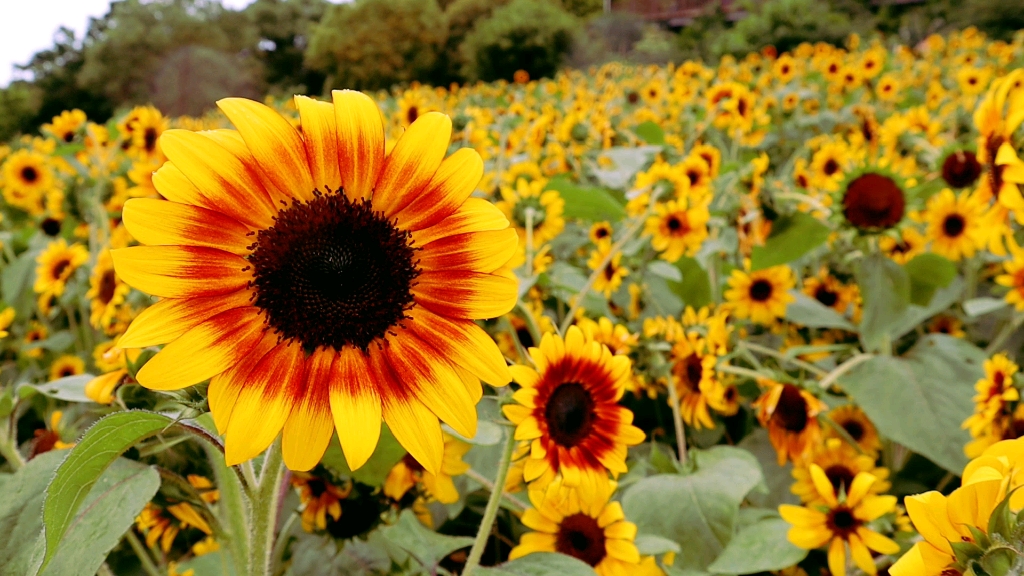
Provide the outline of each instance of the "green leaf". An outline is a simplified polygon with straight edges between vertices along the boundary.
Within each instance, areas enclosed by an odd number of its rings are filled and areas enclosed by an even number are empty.
[[[1008,541],[1010,537],[1014,528],[1013,521],[1014,517],[1011,513],[1009,503],[1012,492],[1006,495],[996,508],[992,511],[988,525],[987,534],[992,535],[998,534]]]
[[[563,554],[548,552],[540,552],[530,554],[518,559],[493,567],[479,567],[472,573],[482,576],[595,576],[595,571],[589,565],[575,558]]]
[[[891,439],[928,458],[938,465],[955,474],[960,474],[967,461],[962,448],[971,438],[960,424],[971,414],[973,390],[972,384],[983,376],[982,364],[986,359],[985,353],[967,341],[942,334],[932,334],[923,338],[903,357],[878,356],[858,365],[839,379],[839,383],[864,410],[883,436]]]
[[[70,402],[93,402],[85,393],[85,386],[95,377],[90,374],[82,374],[80,375],[68,376],[44,384],[32,385],[39,392],[49,397]]]
[[[720,555],[708,568],[712,572],[722,574],[734,574],[743,575],[782,569],[793,565],[803,560],[808,552],[793,545],[787,539],[789,524],[779,517],[763,520],[742,529],[733,537]]]
[[[558,176],[549,181],[546,189],[558,191],[565,203],[564,208],[564,218],[592,221],[608,220],[613,222],[621,220],[626,214],[624,207],[620,201],[607,190],[599,187],[582,186],[574,183],[564,176]]]
[[[71,526],[76,514],[87,498],[92,487],[99,479],[110,464],[135,443],[158,433],[173,424],[173,420],[164,415],[141,411],[127,411],[113,414],[102,419],[89,429],[60,466],[46,490],[46,496],[43,512],[45,531],[46,551],[43,568],[54,558],[59,544]]]
[[[768,492],[762,494],[755,491],[748,495],[748,500],[758,506],[774,508],[781,504],[799,504],[799,499],[789,490],[793,483],[792,472],[792,464],[788,462],[782,466],[778,465],[777,453],[769,439],[767,431],[763,428],[758,427],[739,442],[738,447],[750,453],[758,460]]]
[[[40,512],[43,507],[44,492],[39,488],[47,484],[66,455],[65,451],[50,451],[33,458],[13,475],[0,475],[4,479],[0,501],[0,576],[22,576],[34,573],[44,553]]]
[[[789,292],[796,298],[786,307],[786,319],[800,325],[811,328],[837,328],[853,332],[857,329],[844,317],[831,308],[797,290]]]
[[[889,329],[890,336],[893,341],[914,330],[923,322],[935,315],[946,310],[961,298],[964,287],[964,281],[957,276],[948,286],[937,289],[928,305],[923,307],[915,304],[910,304],[900,317],[893,322],[893,326]]]
[[[917,256],[904,265],[911,282],[911,293],[910,300],[912,304],[923,306],[928,305],[937,289],[948,286],[956,276],[957,272],[956,267],[951,261],[939,255],[932,253],[924,253]]]
[[[325,466],[341,475],[350,477],[354,480],[370,486],[381,486],[393,466],[406,454],[406,450],[398,442],[387,426],[382,424],[380,438],[374,452],[364,465],[354,472],[350,470],[336,435],[332,440],[321,462]]]
[[[679,283],[668,279],[666,283],[673,293],[680,297],[685,305],[692,306],[696,309],[709,304],[712,299],[712,290],[709,275],[700,265],[695,258],[683,256],[674,264],[682,275],[682,279]]]
[[[715,446],[705,450],[692,450],[690,456],[699,472],[705,472],[720,476],[723,481],[723,488],[729,491],[737,502],[741,502],[754,490],[761,491],[765,489],[764,478],[760,465],[756,457],[747,451],[736,447],[724,446]]]
[[[751,260],[751,269],[755,271],[794,261],[826,241],[831,231],[827,226],[812,216],[801,212],[792,215],[783,216],[773,222],[772,231],[764,245],[754,247]]]
[[[867,351],[877,351],[891,341],[890,329],[897,323],[910,304],[910,279],[905,269],[891,260],[879,254],[873,254],[864,258],[857,263],[855,274],[864,301],[862,319],[859,329],[862,343]]]
[[[649,144],[656,145],[665,145],[665,134],[663,129],[656,123],[652,121],[645,121],[633,129],[637,136]]]
[[[234,576],[237,574],[230,554],[225,553],[222,549],[177,564],[177,570],[179,574],[183,574],[188,570],[194,570],[194,574],[201,576]],[[321,556],[320,561],[324,560]]]
[[[474,539],[469,537],[459,537],[443,535],[425,527],[411,510],[406,510],[400,516],[397,522],[380,530],[382,535],[387,539],[404,550],[430,573],[434,573],[441,560],[453,552],[472,545]]]
[[[24,345],[22,349],[26,350],[37,349],[41,348],[55,352],[61,352],[71,347],[75,342],[75,335],[68,331],[62,331],[53,334],[49,337],[43,340]]]
[[[1006,300],[988,297],[978,297],[963,302],[962,306],[964,311],[968,316],[975,317],[979,317],[1004,308],[1010,305]]]
[[[0,274],[0,290],[5,301],[14,306],[24,291],[31,291],[32,277],[34,273],[35,261],[38,251],[33,250],[24,253],[16,258],[14,262],[6,266]],[[22,311],[18,310],[18,315],[22,316]]]
[[[107,469],[93,486],[69,529],[65,534],[55,554],[40,572],[41,576],[92,576],[96,574],[108,554],[118,543],[147,503],[153,498],[160,486],[160,476],[154,468],[120,457]]]
[[[681,551],[681,547],[675,542],[666,538],[650,534],[638,535],[635,539],[635,543],[641,555],[661,555],[670,552],[677,553]]]

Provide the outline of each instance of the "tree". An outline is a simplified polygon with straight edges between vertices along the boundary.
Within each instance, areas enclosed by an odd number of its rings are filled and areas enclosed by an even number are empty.
[[[246,17],[258,36],[256,51],[257,58],[262,62],[265,82],[279,91],[297,91],[315,94],[322,93],[325,76],[321,71],[309,69],[304,63],[304,53],[309,43],[313,27],[320,21],[330,4],[325,0],[258,0],[244,10]]]

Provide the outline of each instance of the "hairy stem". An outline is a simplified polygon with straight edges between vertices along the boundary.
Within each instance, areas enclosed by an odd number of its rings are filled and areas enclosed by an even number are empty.
[[[495,489],[492,490],[480,525],[461,576],[471,576],[472,572],[479,564],[491,532],[502,499],[503,491],[499,487],[504,487],[510,466],[510,462],[515,444],[514,430],[506,430],[506,437],[505,444],[494,482]]]
[[[252,576],[269,576],[271,572],[278,508],[284,471],[281,443],[279,439],[272,444],[265,457],[263,469],[258,485],[249,491],[252,514],[250,518],[250,549],[248,574]]]

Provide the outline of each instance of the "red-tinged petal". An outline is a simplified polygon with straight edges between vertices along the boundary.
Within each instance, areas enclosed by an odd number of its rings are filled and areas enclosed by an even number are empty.
[[[217,209],[242,222],[258,228],[266,227],[278,210],[252,166],[219,144],[213,139],[202,134],[183,130],[168,130],[161,137],[162,150],[174,164],[214,206],[200,205]]]
[[[125,349],[140,348],[168,343],[176,339],[189,330],[210,318],[227,310],[250,306],[252,292],[248,290],[241,290],[229,294],[198,298],[169,298],[161,300],[145,309],[133,321],[125,333],[118,341],[118,347]]]
[[[252,242],[247,226],[219,212],[196,206],[148,198],[129,199],[123,207],[122,218],[125,226],[131,235],[143,245],[184,245],[203,246],[224,250],[242,256],[250,252],[247,248]]]
[[[255,175],[262,184],[263,188],[270,197],[272,206],[289,205],[295,196],[289,191],[280,189],[259,164],[237,130],[225,129],[215,129],[217,130],[202,131],[198,133],[210,139],[226,149],[241,160],[251,174]]]
[[[509,221],[500,210],[491,203],[481,198],[468,198],[461,207],[452,214],[439,222],[429,227],[412,231],[411,235],[416,246],[421,246],[449,236],[473,232],[479,232],[506,229],[509,225]]]
[[[513,228],[508,228],[501,230],[467,233],[442,238],[421,247],[419,255],[421,270],[465,270],[488,273],[493,272],[508,262],[515,252],[518,242],[518,234]]]
[[[125,282],[135,288],[152,295],[170,298],[202,297],[227,294],[246,288],[252,277],[252,272],[243,270],[249,267],[247,261],[237,255],[211,248],[184,246],[137,246],[111,251],[116,273]]]
[[[247,355],[245,362],[239,362],[227,370],[211,378],[207,394],[211,413],[216,427],[219,434],[224,435],[227,431],[236,401],[249,374],[254,368],[278,343],[278,337],[273,331],[267,331]]]
[[[389,219],[418,197],[427,186],[441,164],[448,147],[451,135],[451,121],[449,117],[437,112],[430,112],[419,117],[399,139],[394,148],[385,160],[381,174],[375,185],[372,199],[374,208],[382,211]]]
[[[331,439],[335,426],[332,414],[329,395],[331,370],[335,355],[333,351],[318,349],[306,361],[306,379],[303,394],[298,398],[293,397],[293,407],[284,426],[282,444],[284,460],[290,470],[308,471],[319,463]]]
[[[363,93],[347,90],[334,90],[332,94],[335,111],[337,128],[339,172],[346,194],[354,200],[370,198],[384,163],[385,148],[384,123],[376,103]]]
[[[470,196],[482,178],[484,168],[482,160],[477,152],[471,148],[461,148],[442,161],[424,192],[396,214],[400,227],[409,230],[420,230],[434,225],[456,212]]]
[[[301,345],[282,343],[274,347],[264,358],[260,360],[246,378],[235,403],[225,437],[225,460],[228,465],[232,466],[253,458],[267,449],[281,431],[295,401],[289,390],[302,387],[304,376],[304,352]]]
[[[421,306],[410,311],[411,321],[407,322],[408,329],[439,353],[440,357],[449,359],[453,364],[462,367],[481,379],[495,386],[503,386],[511,382],[511,374],[500,350],[488,334],[472,321],[440,317]]]
[[[320,102],[304,96],[295,96],[294,101],[299,113],[304,145],[314,187],[326,192],[328,187],[334,191],[343,185],[338,162],[339,154],[337,123],[334,106],[327,102]]]
[[[247,207],[232,196],[213,194],[209,195],[200,190],[172,163],[167,162],[153,174],[153,183],[158,192],[166,199],[175,202],[202,207],[222,213],[254,229],[261,228],[272,223],[271,215],[258,210],[254,211]]]
[[[381,429],[382,411],[380,393],[389,383],[381,382],[381,377],[373,371],[368,358],[359,350],[348,345],[337,352],[332,368],[330,382],[330,403],[340,443],[351,471],[360,468],[372,455],[378,443]]]
[[[430,271],[421,273],[417,280],[417,284],[412,290],[416,301],[439,315],[465,319],[483,319],[496,318],[510,311],[514,306],[517,299],[517,282],[514,278],[476,272],[454,271]]]
[[[263,330],[263,321],[255,308],[247,307],[225,311],[196,326],[169,344],[138,371],[137,379],[142,385],[155,390],[175,390],[196,384],[224,371],[244,360],[262,336]]]
[[[238,130],[266,178],[279,190],[298,198],[311,199],[314,186],[307,160],[305,146],[299,133],[291,123],[271,108],[259,102],[242,98],[225,98],[217,102],[218,106]]]

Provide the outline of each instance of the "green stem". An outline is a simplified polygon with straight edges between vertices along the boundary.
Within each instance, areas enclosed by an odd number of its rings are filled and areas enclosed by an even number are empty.
[[[465,472],[465,476],[482,485],[487,490],[492,492],[495,488],[494,483],[475,470],[470,469]],[[525,511],[526,507],[524,504],[512,497],[509,493],[505,492],[502,496],[505,504],[520,511]]]
[[[282,481],[284,477],[284,470],[281,443],[279,438],[272,444],[265,457],[263,469],[258,486],[249,491],[252,514],[250,518],[250,549],[248,574],[252,576],[270,576],[275,537],[276,522]]]
[[[297,519],[301,516],[296,512],[293,512],[284,523],[281,530],[278,535],[277,541],[274,546],[271,557],[273,569],[272,573],[276,575],[283,572],[283,568],[276,565],[280,563],[289,540],[288,536]]]
[[[790,357],[780,352],[770,348],[756,344],[740,340],[739,345],[755,352],[773,357],[782,362],[788,363],[816,374],[819,376],[823,376],[827,375],[827,371],[819,367],[799,359]]]
[[[125,538],[135,553],[139,560],[144,572],[150,576],[164,576],[152,559],[149,553],[135,534],[131,528],[126,533]]]
[[[1006,340],[1010,338],[1020,327],[1024,320],[1024,313],[1018,313],[1011,321],[1007,323],[997,335],[989,344],[985,350],[986,354],[992,355],[1002,347]]]
[[[503,490],[498,487],[504,487],[510,466],[511,458],[515,444],[514,430],[510,429],[506,431],[506,440],[502,455],[494,482],[495,489],[491,491],[483,517],[461,576],[471,576],[472,572],[479,564],[491,532],[502,498]]]
[[[235,567],[239,569],[247,565],[249,554],[248,504],[245,495],[245,486],[237,467],[227,467],[222,449],[216,439],[211,437],[204,445],[220,492],[220,500],[213,513],[218,517],[219,523],[228,534],[226,543]]]
[[[715,369],[719,371],[747,377],[756,380],[764,378],[769,379],[772,377],[757,371],[727,364],[718,364]]]
[[[10,438],[5,430],[6,426],[0,426],[0,456],[3,456],[14,470],[18,470],[26,464],[24,459],[17,449],[16,441],[12,435]]]
[[[669,392],[678,451],[679,464],[685,464],[687,460],[687,448],[680,408],[680,400],[673,375],[670,368],[667,375],[667,386]]]

